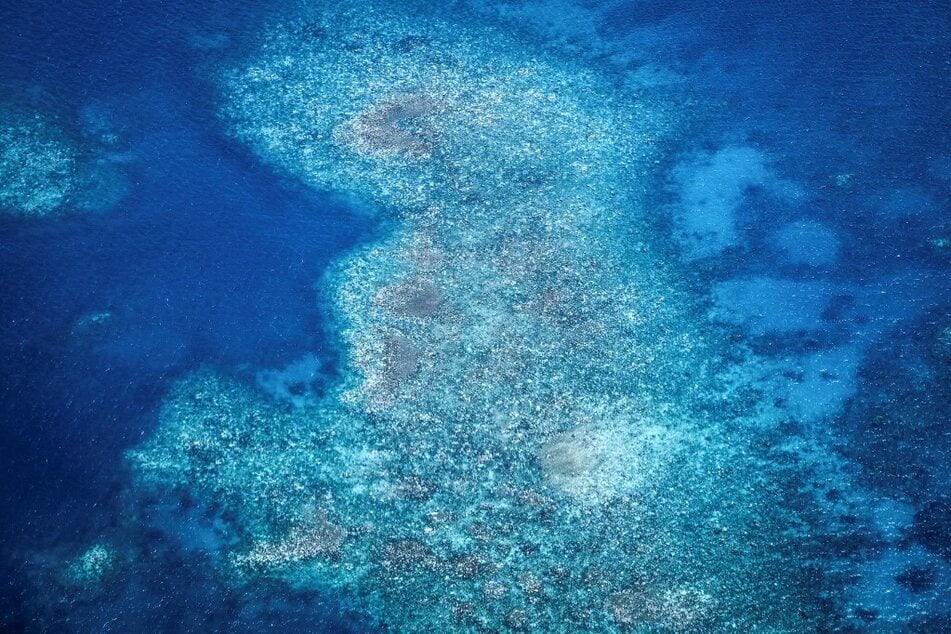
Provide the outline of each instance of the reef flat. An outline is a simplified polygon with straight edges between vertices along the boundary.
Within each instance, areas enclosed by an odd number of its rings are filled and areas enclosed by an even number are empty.
[[[222,121],[263,160],[314,188],[342,193],[370,204],[384,217],[388,235],[339,262],[322,282],[345,353],[339,383],[307,407],[286,408],[250,388],[208,370],[185,379],[168,395],[156,433],[128,456],[140,489],[185,489],[205,503],[225,507],[238,539],[221,545],[220,572],[233,584],[267,576],[302,588],[339,590],[363,611],[393,631],[764,631],[816,631],[821,617],[807,549],[812,498],[798,491],[796,459],[775,446],[775,426],[782,414],[763,404],[751,380],[758,361],[710,326],[656,243],[642,191],[682,112],[676,104],[619,89],[612,80],[499,32],[408,8],[328,3],[270,27],[254,56],[221,73]]]

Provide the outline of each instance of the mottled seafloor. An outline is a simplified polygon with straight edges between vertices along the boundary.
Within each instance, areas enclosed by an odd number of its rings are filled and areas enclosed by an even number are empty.
[[[4,5],[0,10],[0,454],[6,469],[0,485],[0,623],[4,630],[38,632],[946,632],[951,629],[951,319],[949,293],[951,8],[926,2],[696,3],[687,8],[646,0],[467,0],[451,3],[282,0],[263,9],[250,3]]]

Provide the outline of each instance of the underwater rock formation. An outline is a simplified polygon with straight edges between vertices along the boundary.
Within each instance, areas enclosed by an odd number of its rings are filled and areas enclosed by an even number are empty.
[[[323,282],[345,349],[341,381],[308,409],[283,408],[247,387],[207,371],[186,379],[167,397],[156,434],[128,456],[140,488],[183,489],[230,509],[239,537],[223,570],[235,584],[264,575],[300,588],[333,588],[348,594],[368,614],[396,631],[815,631],[819,617],[806,556],[802,497],[795,493],[795,460],[763,450],[776,413],[757,409],[742,354],[700,328],[704,316],[651,245],[651,230],[640,191],[676,112],[672,105],[620,95],[608,78],[531,49],[501,33],[397,9],[330,3],[270,30],[254,58],[222,75],[223,115],[233,133],[269,163],[317,188],[347,192],[388,213],[388,236],[342,260]]]

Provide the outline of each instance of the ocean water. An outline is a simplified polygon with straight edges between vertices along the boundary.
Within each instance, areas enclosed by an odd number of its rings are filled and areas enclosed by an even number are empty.
[[[926,2],[694,2],[688,6],[644,0],[471,0],[434,8],[416,2],[67,3],[0,6],[0,455],[1,624],[4,631],[335,631],[951,632],[951,225],[950,7]]]

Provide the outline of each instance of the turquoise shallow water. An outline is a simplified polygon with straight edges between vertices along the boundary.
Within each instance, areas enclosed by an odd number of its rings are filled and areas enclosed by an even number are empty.
[[[127,4],[3,7],[0,36],[0,268],[2,505],[3,626],[11,631],[582,631],[945,631],[951,628],[951,502],[948,491],[948,252],[947,9],[924,3],[700,3],[684,9],[658,3],[466,2],[437,10],[412,4],[276,3],[265,10],[225,1],[200,8]]]

